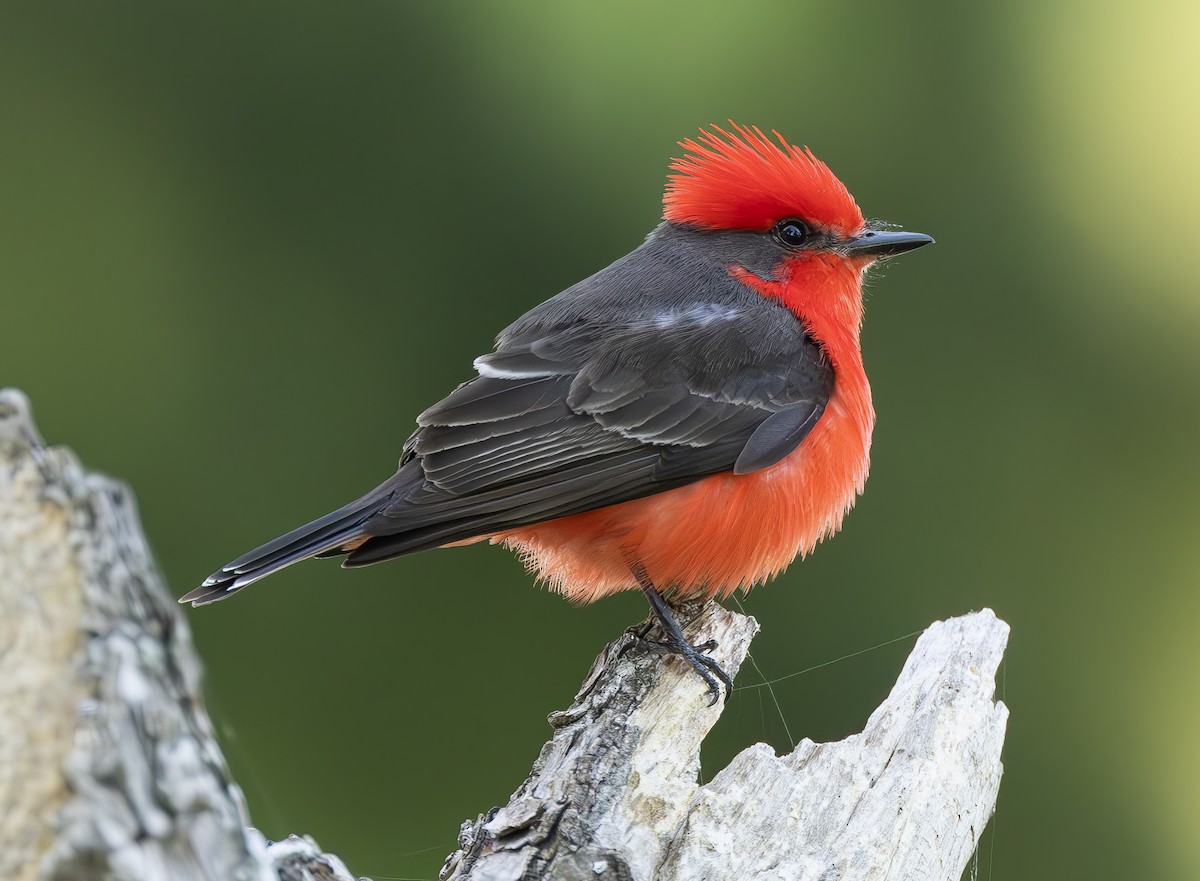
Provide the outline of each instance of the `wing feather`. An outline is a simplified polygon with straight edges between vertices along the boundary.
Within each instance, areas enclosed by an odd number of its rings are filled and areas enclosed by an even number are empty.
[[[364,526],[371,538],[348,557],[348,565],[363,564],[413,550],[556,518],[656,493],[723,471],[742,474],[772,466],[797,447],[819,418],[832,391],[833,371],[821,349],[791,313],[734,280],[723,267],[679,262],[676,255],[669,274],[653,267],[630,272],[643,288],[621,281],[623,261],[532,310],[499,336],[496,351],[475,360],[479,374],[419,416],[419,428],[407,444],[395,494]],[[670,289],[646,291],[647,280]]]

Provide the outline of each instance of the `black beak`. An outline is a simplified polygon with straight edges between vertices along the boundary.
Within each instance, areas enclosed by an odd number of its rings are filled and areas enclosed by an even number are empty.
[[[920,233],[900,231],[880,231],[868,230],[860,235],[846,240],[840,248],[846,255],[858,257],[866,256],[878,259],[895,256],[935,242],[932,237]]]

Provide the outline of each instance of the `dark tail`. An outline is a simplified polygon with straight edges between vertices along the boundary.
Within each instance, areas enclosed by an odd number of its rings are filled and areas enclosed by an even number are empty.
[[[395,485],[390,480],[359,499],[327,515],[298,528],[255,549],[227,564],[207,578],[202,585],[180,598],[179,602],[199,606],[209,604],[230,596],[237,591],[275,572],[301,560],[319,555],[330,556],[350,552],[367,538],[362,525],[388,503]]]

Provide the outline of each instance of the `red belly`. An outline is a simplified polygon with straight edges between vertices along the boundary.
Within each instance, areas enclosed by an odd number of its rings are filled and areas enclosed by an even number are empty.
[[[749,475],[721,474],[653,496],[485,537],[513,548],[531,572],[574,601],[586,603],[637,584],[630,571],[630,560],[639,561],[657,587],[685,596],[723,596],[771,578],[783,571],[797,555],[807,555],[822,538],[835,534],[864,484],[869,466],[869,447],[874,414],[864,381],[861,394],[846,395],[837,385],[822,418],[799,447],[779,464]]]

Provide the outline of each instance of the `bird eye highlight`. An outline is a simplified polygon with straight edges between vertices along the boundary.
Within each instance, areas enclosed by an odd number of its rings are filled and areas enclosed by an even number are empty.
[[[790,248],[799,248],[807,245],[812,237],[812,232],[809,226],[801,220],[795,219],[786,219],[777,223],[773,231],[774,238],[784,246]]]

